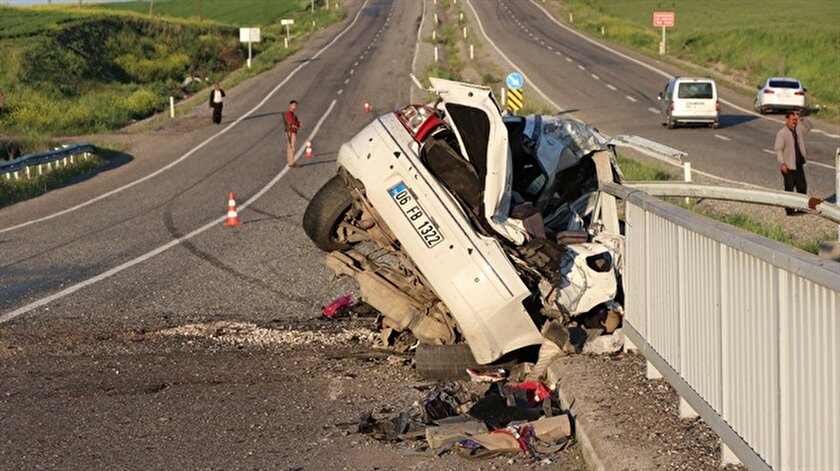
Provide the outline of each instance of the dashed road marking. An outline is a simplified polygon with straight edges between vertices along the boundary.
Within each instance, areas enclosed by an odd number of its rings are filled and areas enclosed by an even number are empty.
[[[586,70],[586,68],[582,65],[578,64],[577,67],[581,70]]]
[[[354,67],[358,66],[359,62],[357,60],[354,64]]]
[[[348,84],[350,80],[348,77],[346,80],[345,78],[344,84]]]
[[[714,134],[714,137],[721,140],[726,141],[731,141],[731,138],[724,136],[720,134]]]
[[[765,149],[761,150],[765,153],[772,154],[770,155],[775,155],[775,152],[773,150],[767,149]]]
[[[339,95],[341,95],[343,93],[343,89],[339,89],[337,93]]]
[[[658,114],[661,112],[657,109],[652,107],[648,107],[647,110],[653,113]]]
[[[572,62],[572,59],[568,57],[566,57],[566,61],[568,62]]]
[[[545,42],[544,41],[540,41],[540,45],[545,46]]]
[[[606,84],[606,87],[613,91],[616,91],[617,89],[616,87],[610,84]]]
[[[547,48],[548,50],[552,51],[554,50],[552,46],[550,45],[548,45]]]
[[[638,100],[631,96],[627,95],[626,98],[628,100],[632,102],[637,102]]]
[[[349,72],[350,75],[353,75],[354,73],[354,69],[350,69]]]
[[[600,80],[600,77],[599,76],[595,74],[591,74],[591,77],[595,80]]]
[[[555,51],[555,54],[559,56],[562,56],[562,53],[558,51]]]

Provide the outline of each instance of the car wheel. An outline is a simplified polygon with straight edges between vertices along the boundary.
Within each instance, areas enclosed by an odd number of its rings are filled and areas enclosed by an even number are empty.
[[[716,121],[711,125],[712,129],[719,129],[719,123],[720,122]]]
[[[756,111],[760,113],[761,111],[761,105],[760,107],[757,97],[754,101],[754,107],[755,111]]]
[[[479,365],[475,360],[468,344],[440,345],[424,344],[420,343],[417,348],[415,354],[415,363],[418,375],[425,379],[442,380],[467,379],[466,369],[470,368],[482,370],[497,368],[510,368],[516,364],[516,360],[509,360],[490,365]]]
[[[350,243],[339,239],[337,230],[340,224],[351,216],[353,198],[348,188],[341,176],[336,175],[321,187],[308,204],[303,217],[303,228],[308,237],[322,250],[329,252],[349,247]]]
[[[667,123],[667,128],[670,129],[674,129],[676,126],[676,121],[673,119],[669,119]]]

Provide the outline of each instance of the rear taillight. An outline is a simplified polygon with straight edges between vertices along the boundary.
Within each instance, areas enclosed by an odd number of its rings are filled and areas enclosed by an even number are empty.
[[[763,92],[765,94],[774,94],[775,92],[773,90],[769,89],[764,89]]]
[[[718,100],[716,103],[716,111],[719,112],[720,112],[721,106],[720,108],[720,103]]]
[[[670,107],[670,111],[674,111],[675,107],[675,106],[674,102],[671,102]]]
[[[804,96],[805,94],[805,92],[803,91],[799,91],[795,92],[795,95],[800,96]]]

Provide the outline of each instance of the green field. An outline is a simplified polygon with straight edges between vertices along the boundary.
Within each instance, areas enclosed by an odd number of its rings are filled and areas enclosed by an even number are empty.
[[[554,11],[567,22],[570,12],[574,13],[574,26],[598,35],[604,25],[606,39],[658,56],[661,29],[652,27],[652,14],[654,10],[675,11],[675,26],[667,31],[668,54],[734,77],[754,88],[770,76],[792,76],[800,79],[808,90],[812,105],[818,103],[828,107],[827,114],[832,117],[840,116],[840,23],[840,4],[835,0],[810,0],[805,2],[790,0],[742,1],[720,0],[689,1],[633,0],[554,0]]]
[[[198,92],[235,71],[234,81],[266,70],[295,51],[303,36],[344,16],[343,8],[324,11],[323,1],[316,2],[316,13],[311,14],[308,0],[157,0],[154,17],[149,17],[149,2],[122,3],[18,8],[0,7],[0,91],[5,97],[5,106],[0,109],[0,136],[36,137],[93,133],[115,129],[163,110],[172,96],[179,99]],[[262,42],[254,44],[253,68],[243,70],[248,47],[239,42],[238,27],[243,24],[262,26]],[[291,48],[285,49],[282,39],[286,30],[274,21],[287,16],[296,19]],[[202,19],[191,9],[202,4]]]
[[[155,0],[154,5],[154,15],[173,17],[198,19],[200,11],[201,18],[233,25],[265,25],[277,22],[307,8],[310,4],[310,0],[277,0],[273,1],[261,0]],[[148,14],[150,5],[149,1],[135,1],[133,2],[97,4],[96,8],[104,8]],[[316,9],[323,8],[324,0],[317,0]]]

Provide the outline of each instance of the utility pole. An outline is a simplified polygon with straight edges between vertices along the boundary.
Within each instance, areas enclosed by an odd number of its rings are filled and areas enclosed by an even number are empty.
[[[311,0],[311,11],[314,15],[315,11],[315,7],[314,0]]]

